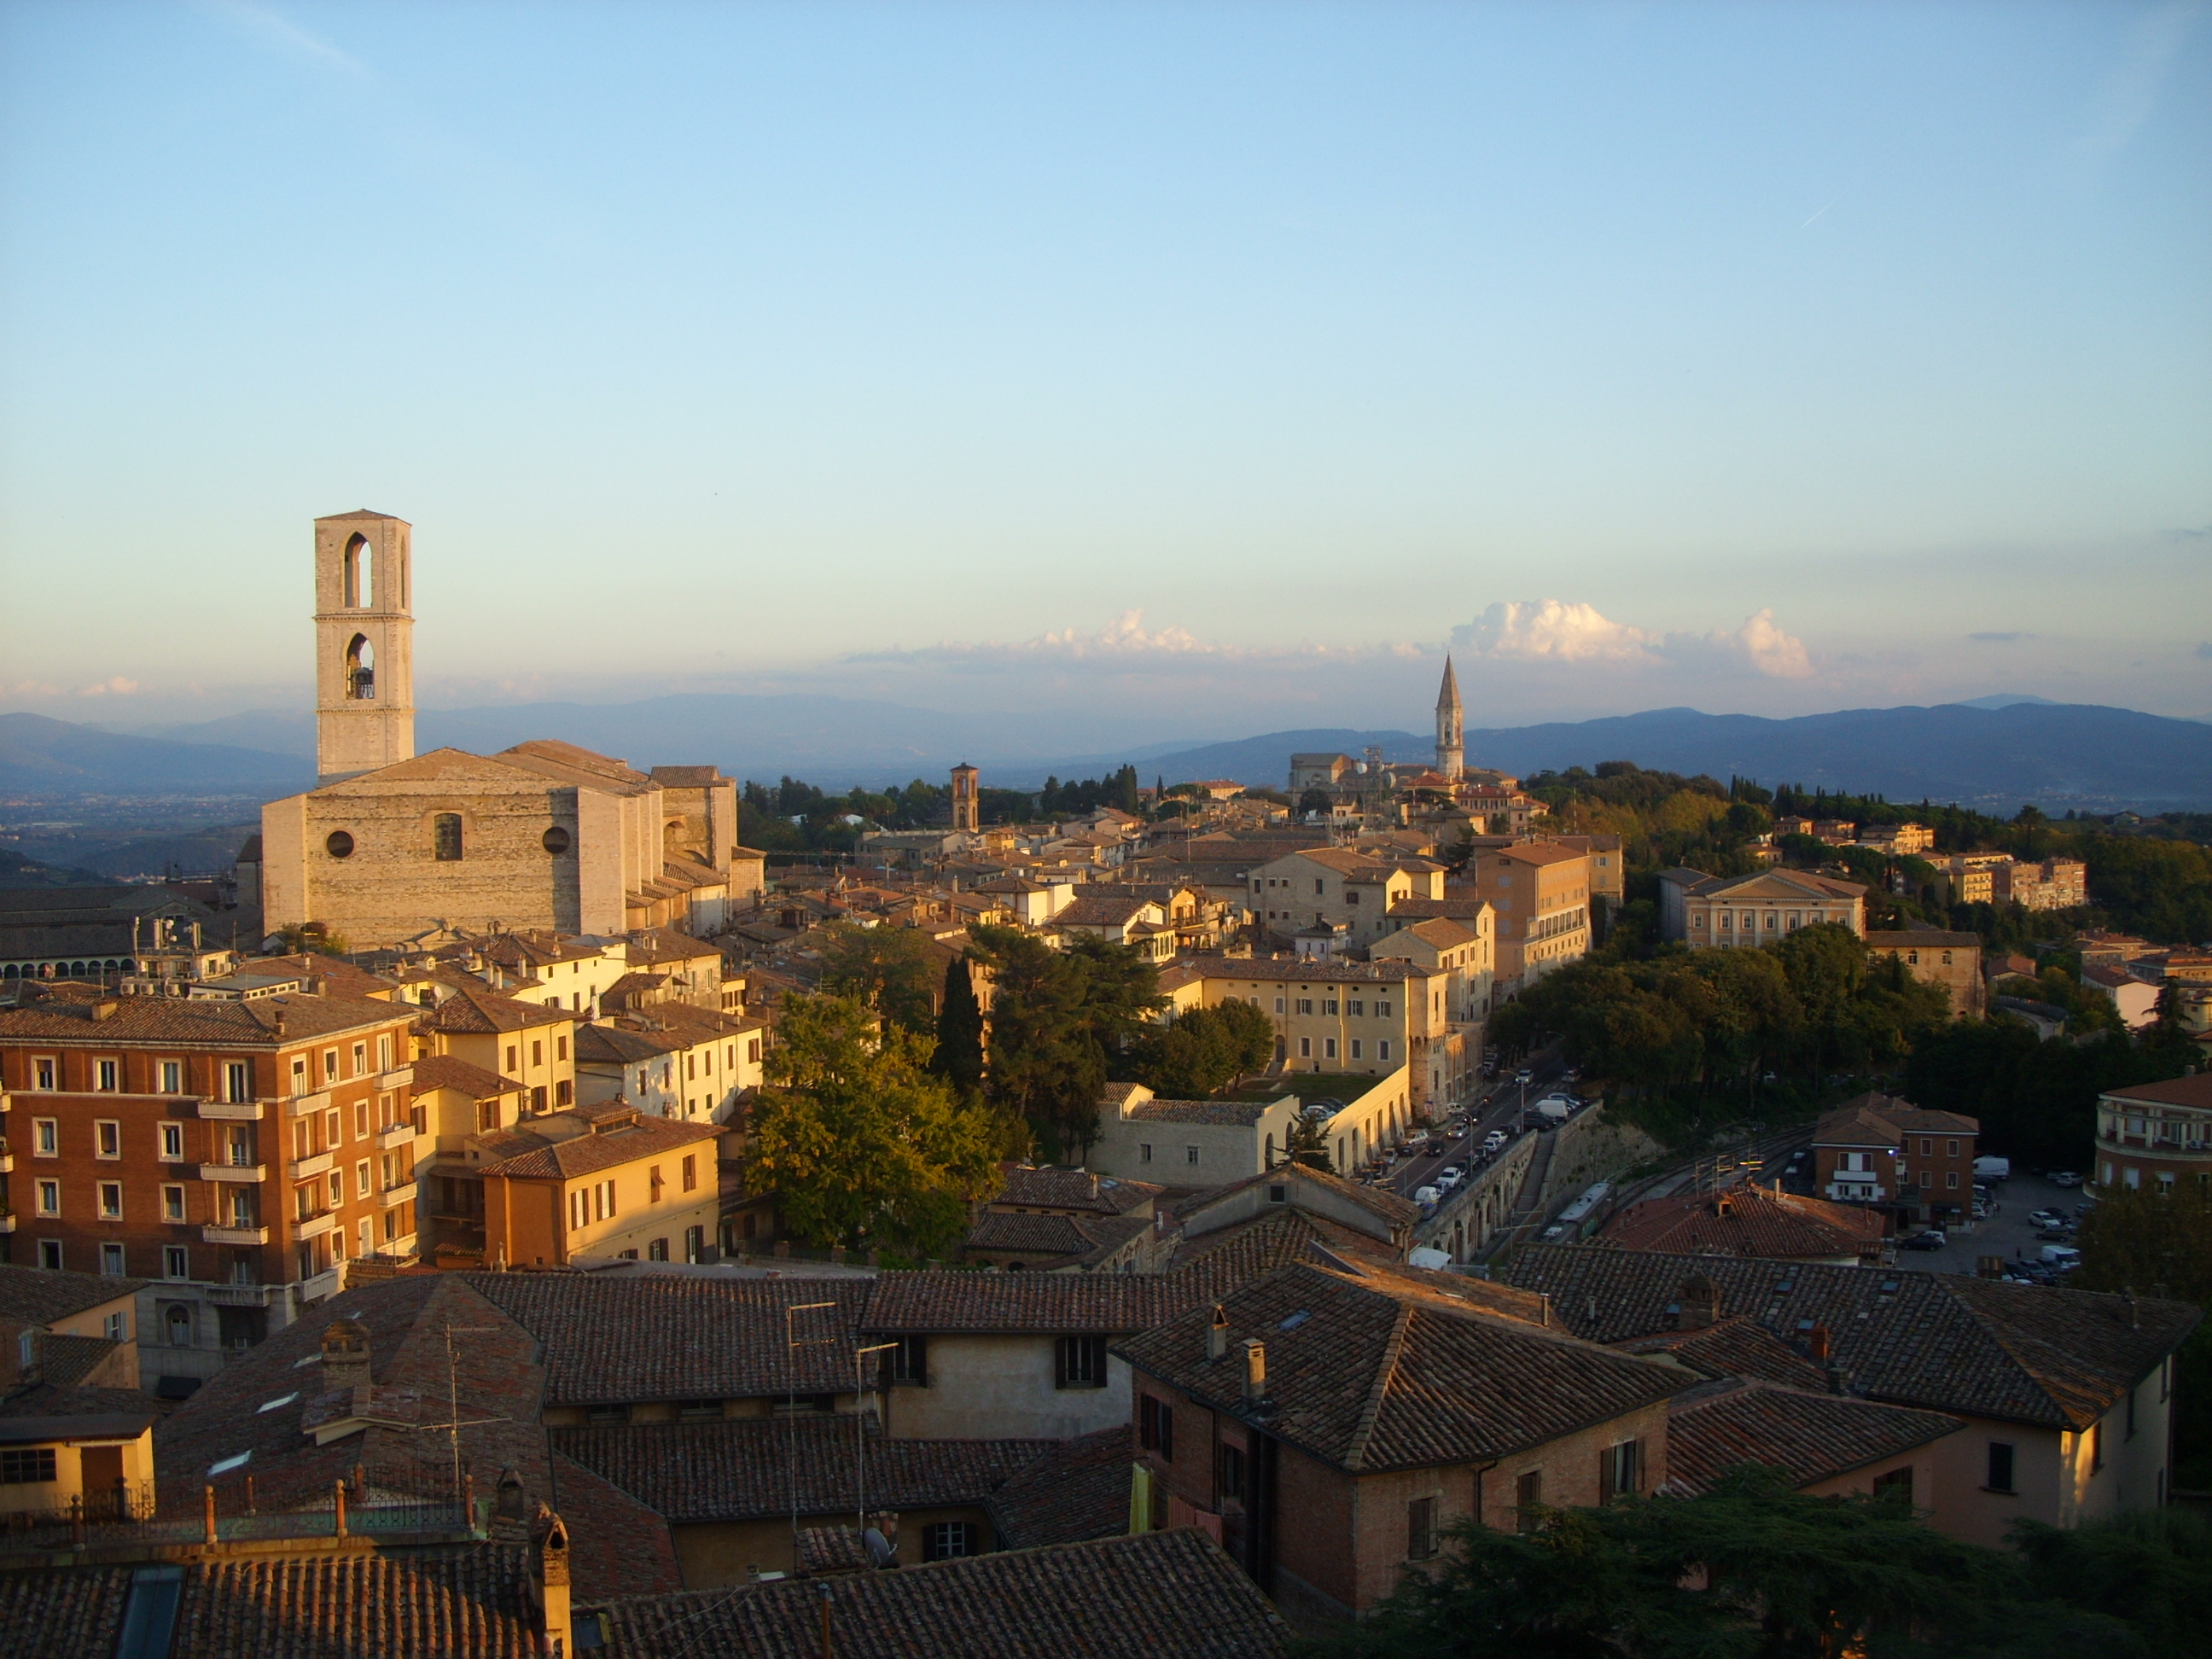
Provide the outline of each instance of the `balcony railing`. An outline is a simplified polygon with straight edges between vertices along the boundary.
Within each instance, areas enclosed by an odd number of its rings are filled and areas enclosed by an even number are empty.
[[[245,1165],[226,1163],[216,1164],[204,1164],[199,1166],[199,1176],[203,1181],[239,1183],[258,1184],[266,1178],[266,1167],[259,1164]]]
[[[395,1090],[410,1085],[413,1079],[413,1069],[411,1064],[398,1066],[379,1074],[374,1079],[374,1086],[380,1090]]]
[[[198,1103],[198,1115],[203,1119],[229,1121],[260,1121],[264,1117],[269,1103],[262,1100],[226,1102],[204,1099]]]
[[[330,1232],[337,1221],[337,1211],[326,1208],[300,1218],[293,1228],[294,1236],[301,1240],[310,1240]]]
[[[288,1176],[292,1180],[305,1180],[326,1174],[333,1166],[336,1155],[333,1151],[326,1151],[305,1158],[289,1161],[286,1165]]]
[[[326,1090],[293,1097],[285,1103],[285,1115],[295,1118],[313,1115],[328,1109],[331,1103],[330,1092]]]
[[[386,1150],[411,1142],[416,1138],[417,1132],[411,1120],[403,1120],[386,1128],[378,1131],[374,1138],[374,1144],[380,1150]]]
[[[264,1224],[210,1224],[202,1227],[204,1241],[211,1244],[246,1246],[264,1245],[269,1242],[270,1229]]]

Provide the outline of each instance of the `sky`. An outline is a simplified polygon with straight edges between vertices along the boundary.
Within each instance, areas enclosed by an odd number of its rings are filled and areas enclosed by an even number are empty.
[[[0,17],[0,707],[130,726],[303,703],[311,695],[311,520],[367,505],[415,525],[417,698],[425,706],[782,690],[1029,714],[1129,742],[1332,725],[1422,726],[1449,649],[1477,726],[1683,706],[1771,715],[2016,693],[2212,716],[2212,6],[2199,4],[15,4]]]

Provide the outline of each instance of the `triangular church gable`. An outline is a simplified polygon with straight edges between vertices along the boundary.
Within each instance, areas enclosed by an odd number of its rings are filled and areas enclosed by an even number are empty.
[[[441,748],[313,791],[320,798],[386,793],[393,785],[431,785],[445,790],[478,787],[496,790],[542,789],[546,780],[525,768],[452,748]]]

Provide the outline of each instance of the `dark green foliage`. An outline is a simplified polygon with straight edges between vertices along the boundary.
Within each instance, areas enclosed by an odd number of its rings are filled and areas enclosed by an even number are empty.
[[[2212,1530],[2198,1515],[2171,1510],[2136,1513],[2069,1531],[2027,1522],[2015,1527],[2013,1540],[2039,1596],[2128,1626],[2136,1640],[2117,1650],[2179,1656],[2197,1648],[2212,1627]]]
[[[1157,970],[1129,947],[1079,935],[1061,951],[1013,928],[974,928],[974,954],[994,971],[986,1086],[987,1097],[1001,1112],[1028,1123],[1048,1158],[1060,1159],[1086,1146],[1096,1138],[1097,1100],[1111,1068],[1120,1067],[1160,1005]]]
[[[1036,811],[1046,817],[1089,812],[1104,805],[1134,815],[1140,811],[1140,785],[1133,765],[1125,765],[1103,778],[1062,784],[1054,777],[1049,778],[1036,799]]]
[[[1409,1571],[1398,1591],[1370,1618],[1330,1638],[1300,1646],[1311,1659],[1995,1659],[1995,1656],[2057,1655],[2087,1639],[2108,1659],[2150,1650],[2119,1619],[2040,1601],[2027,1607],[2033,1583],[2014,1556],[1954,1540],[1922,1524],[1906,1504],[1885,1497],[1815,1498],[1794,1491],[1775,1470],[1744,1466],[1698,1498],[1627,1498],[1598,1510],[1538,1510],[1532,1530],[1510,1534],[1463,1522],[1433,1578]]]
[[[1213,1008],[1191,1008],[1169,1024],[1142,1032],[1131,1045],[1127,1067],[1158,1097],[1179,1099],[1207,1099],[1244,1074],[1264,1068],[1274,1057],[1273,1024],[1260,1010],[1242,1000],[1229,1000]]]
[[[2082,1267],[2072,1282],[2078,1288],[2170,1297],[2203,1306],[2212,1303],[2212,1200],[2185,1187],[2167,1197],[2149,1190],[2110,1193],[2085,1217],[2081,1231]],[[2179,1488],[2201,1490],[2212,1484],[2212,1325],[2201,1324],[2178,1352],[2174,1380],[2175,1461],[2172,1483]]]
[[[933,1073],[947,1079],[963,1100],[974,1100],[981,1096],[985,1070],[983,1016],[975,993],[969,963],[963,956],[954,960],[946,969],[941,1009],[937,1020],[937,1048],[929,1066]]]
[[[1922,1108],[1957,1112],[1980,1120],[1980,1146],[2040,1166],[2087,1169],[2091,1152],[2096,1097],[2104,1090],[2178,1075],[2180,1068],[2116,1030],[2081,1044],[2063,1037],[2043,1041],[2027,1023],[2002,1016],[1986,1022],[1961,1021],[1922,1034],[1906,1066],[1903,1092]]]
[[[1328,1120],[1325,1116],[1310,1116],[1302,1110],[1292,1121],[1288,1134],[1288,1152],[1292,1161],[1310,1166],[1327,1173],[1335,1173],[1327,1132]]]
[[[881,927],[869,928],[842,921],[829,924],[821,989],[864,1000],[886,1018],[918,1035],[933,1035],[937,1022],[937,997],[941,982],[939,962],[923,933],[911,928]]]

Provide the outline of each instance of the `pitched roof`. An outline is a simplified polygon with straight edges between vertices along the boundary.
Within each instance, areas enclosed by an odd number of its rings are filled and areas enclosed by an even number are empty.
[[[1984,941],[1978,933],[1929,929],[1901,929],[1898,930],[1869,930],[1863,935],[1869,948],[1889,949],[1980,948]]]
[[[574,1179],[646,1158],[678,1153],[718,1139],[720,1132],[717,1126],[641,1115],[633,1122],[539,1146],[481,1165],[476,1173],[530,1179]],[[545,1121],[537,1118],[520,1126],[518,1134]]]
[[[0,1264],[0,1317],[13,1322],[41,1327],[149,1287],[153,1281]]]
[[[690,1044],[629,1028],[594,1024],[583,1026],[575,1034],[574,1052],[577,1061],[622,1065],[647,1061],[683,1050]],[[615,989],[644,976],[631,975],[617,982]]]
[[[2212,1072],[2172,1079],[2117,1088],[2104,1091],[2107,1099],[2212,1109]]]
[[[1600,1236],[1607,1243],[1629,1249],[1716,1253],[1784,1259],[1855,1255],[1887,1235],[1887,1216],[1875,1211],[1745,1185],[1718,1194],[1696,1194],[1645,1200],[1620,1212],[1607,1221]]]
[[[1255,1584],[1202,1531],[1185,1528],[1038,1549],[1012,1550],[901,1569],[610,1603],[604,1607],[608,1659],[656,1659],[681,1651],[747,1656],[745,1659],[817,1659],[824,1593],[840,1659],[909,1659],[921,1652],[986,1659],[1280,1659],[1288,1631]]]
[[[1665,1399],[1692,1381],[1680,1369],[1619,1353],[1506,1312],[1499,1299],[1454,1276],[1298,1264],[1281,1268],[1222,1298],[1230,1337],[1224,1358],[1208,1358],[1213,1309],[1201,1308],[1116,1346],[1132,1364],[1213,1408],[1264,1424],[1267,1432],[1337,1468],[1357,1473],[1475,1461],[1542,1443]],[[1242,1342],[1249,1337],[1265,1344],[1267,1405],[1255,1409],[1243,1402]]]
[[[989,1511],[1002,1548],[1025,1548],[1116,1536],[1127,1533],[1134,1444],[1130,1425],[1124,1422],[1078,1438],[1049,1443],[1043,1452],[1012,1475],[989,1498]]]
[[[1893,1403],[2074,1430],[2085,1429],[2120,1400],[2197,1326],[2200,1310],[2185,1304],[1991,1281],[1956,1274],[1627,1250],[1583,1245],[1523,1246],[1496,1270],[1505,1282],[1549,1294],[1559,1317],[1579,1334],[1608,1343],[1667,1330],[1686,1279],[1703,1274],[1718,1288],[1723,1315],[1741,1313],[1785,1338],[1818,1322],[1832,1332],[1832,1356],[1858,1392]]]
[[[524,1659],[540,1651],[528,1548],[511,1544],[392,1552],[365,1540],[299,1553],[243,1553],[185,1561],[167,1659],[237,1659],[251,1655],[378,1656],[380,1659],[443,1659],[459,1650],[490,1659]],[[137,1569],[127,1565],[0,1571],[0,1625],[18,1659],[53,1659],[115,1650]]]
[[[1748,1463],[1778,1468],[1801,1489],[1921,1447],[1966,1426],[1960,1419],[1937,1413],[1899,1407],[1850,1397],[1728,1379],[1704,1385],[1670,1401],[1665,1492],[1692,1496],[1705,1490],[1727,1469]]]
[[[989,1202],[998,1205],[1093,1212],[1102,1214],[1120,1214],[1157,1196],[1164,1188],[1153,1183],[1100,1176],[1086,1170],[1018,1165],[1006,1170],[1003,1187]]]
[[[146,996],[65,998],[47,996],[35,1002],[0,1011],[0,1038],[88,1042],[115,1047],[150,1044],[192,1048],[235,1046],[271,1048],[285,1042],[320,1038],[410,1017],[413,1012],[382,1000],[294,993],[248,1000]],[[101,1006],[112,1010],[106,1019],[97,1016]]]
[[[952,1440],[886,1438],[864,1429],[867,1419],[842,1415],[810,1418],[565,1427],[548,1431],[554,1449],[629,1493],[674,1523],[749,1519],[790,1513],[794,1499],[802,1515],[852,1513],[860,1474],[857,1436],[866,1431],[865,1471],[868,1504],[895,1510],[980,1503],[1007,1478],[1040,1456],[1054,1443],[1032,1440]],[[846,1386],[853,1382],[847,1354]]]
[[[1845,1101],[1820,1119],[1814,1132],[1814,1145],[1861,1145],[1891,1140],[1907,1132],[1963,1136],[1978,1135],[1978,1120],[1954,1114],[1921,1109],[1905,1100],[1870,1091]]]
[[[575,1023],[577,1013],[509,998],[473,986],[463,985],[434,1009],[422,1014],[419,1024],[433,1032],[477,1035],[515,1031],[536,1026]]]
[[[1609,1345],[1624,1352],[1670,1358],[1711,1378],[1747,1377],[1819,1392],[1829,1387],[1826,1370],[1797,1348],[1751,1319],[1731,1315],[1709,1326],[1686,1330],[1668,1330]]]
[[[545,1372],[545,1404],[562,1405],[769,1396],[796,1388],[800,1394],[849,1392],[852,1378],[849,1334],[858,1328],[871,1284],[860,1279],[786,1280],[709,1279],[672,1273],[612,1279],[575,1273],[469,1273],[459,1277],[539,1340]],[[792,1315],[799,1338],[836,1338],[799,1347],[795,1364],[787,1344],[786,1307],[828,1301],[836,1306]],[[936,1276],[967,1279],[1031,1277],[960,1273]]]
[[[1208,980],[1395,985],[1409,979],[1431,977],[1428,968],[1400,959],[1360,963],[1292,957],[1189,957],[1183,965]]]
[[[1424,920],[1413,921],[1371,946],[1370,950],[1382,950],[1401,935],[1409,935],[1436,949],[1449,950],[1479,939],[1480,934],[1455,918],[1436,916]],[[1400,914],[1394,908],[1393,917]]]
[[[410,1094],[417,1096],[436,1089],[453,1089],[478,1101],[523,1091],[525,1085],[452,1055],[421,1057],[411,1063],[412,1079]]]

